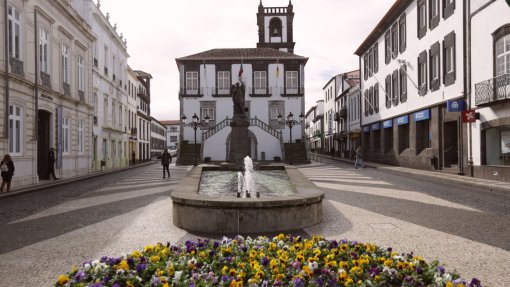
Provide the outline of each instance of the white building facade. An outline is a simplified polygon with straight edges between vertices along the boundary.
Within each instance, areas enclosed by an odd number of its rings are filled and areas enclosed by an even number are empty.
[[[362,142],[366,160],[423,169],[450,169],[462,172],[467,163],[466,150],[467,144],[466,129],[460,120],[460,112],[448,112],[447,102],[464,98],[464,55],[463,51],[464,31],[464,1],[414,0],[416,1],[397,1],[361,45],[355,53],[360,56],[361,70],[363,74],[361,79],[362,101]]]
[[[86,22],[91,26],[96,39],[93,45],[94,56],[93,61],[93,78],[94,106],[96,112],[93,131],[94,157],[94,166],[96,170],[116,168],[127,166],[129,158],[128,151],[127,113],[128,109],[127,82],[127,60],[129,56],[127,52],[127,44],[122,35],[117,33],[117,27],[109,22],[109,14],[103,15],[100,9],[100,4],[95,4],[90,0],[75,0],[71,3]]]
[[[167,147],[166,136],[166,128],[164,124],[163,124],[153,117],[151,117],[151,158],[156,158],[160,156],[166,148]]]
[[[293,51],[292,32],[292,20],[294,16],[292,4],[286,7],[266,8],[260,4],[257,16],[259,28],[259,42],[256,48],[234,49],[215,49],[176,59],[180,75],[180,92],[179,92],[181,116],[185,115],[190,120],[195,113],[203,120],[207,115],[210,120],[208,125],[203,125],[197,131],[197,142],[201,147],[201,157],[216,161],[225,161],[228,157],[231,130],[230,121],[233,116],[233,103],[230,92],[232,84],[245,84],[245,104],[250,121],[249,133],[251,141],[251,157],[255,160],[273,160],[284,159],[284,143],[290,143],[290,128],[282,125],[277,121],[280,113],[284,119],[291,112],[296,120],[300,114],[304,114],[304,68],[308,59],[285,51]],[[183,142],[195,143],[195,131],[191,128],[184,127],[181,132]],[[304,140],[304,124],[292,128],[292,142]]]
[[[318,100],[315,106],[311,107],[308,111],[305,116],[305,130],[309,149],[313,152],[325,152],[324,143],[325,134],[324,127],[324,100]]]
[[[151,75],[145,72],[138,70],[134,71],[138,79],[136,83],[138,84],[136,91],[137,95],[137,117],[136,117],[138,121],[137,126],[138,150],[137,161],[146,161],[151,159],[150,142],[150,124],[151,120],[150,111],[150,80],[153,79]]]
[[[92,44],[95,38],[90,27],[66,1],[32,1],[10,0],[0,2],[1,14],[1,24],[0,39],[4,44],[0,45],[0,79],[0,111],[3,116],[0,126],[2,130],[0,145],[1,155],[10,154],[16,167],[13,186],[32,184],[48,178],[48,152],[51,147],[55,148],[57,157],[56,166],[57,177],[71,177],[91,172],[92,144],[86,135],[91,133],[93,118],[92,77],[91,73],[92,57]]]
[[[474,109],[479,113],[479,120],[469,124],[471,146],[469,150],[469,154],[473,161],[473,176],[497,180],[510,181],[510,6],[504,1],[486,1],[470,1],[470,40],[468,44],[471,50],[470,59],[470,90],[468,95],[470,95],[469,108]]]
[[[171,150],[177,150],[177,149],[179,145],[180,139],[179,140],[181,125],[181,121],[177,120],[168,120],[164,121],[160,122],[165,125],[166,129],[166,136],[167,148]]]

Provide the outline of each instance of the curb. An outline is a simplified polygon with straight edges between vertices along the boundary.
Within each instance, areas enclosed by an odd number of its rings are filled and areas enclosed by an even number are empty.
[[[34,184],[19,188],[6,193],[0,193],[0,200],[12,197],[19,195],[26,194],[46,189],[65,185],[84,180],[96,177],[99,177],[119,172],[147,166],[158,163],[158,161],[150,161],[146,162],[140,163],[134,166],[131,166],[109,170],[101,171],[95,171],[91,173],[84,175],[62,179],[50,181],[46,183],[38,184]]]
[[[424,176],[435,179],[439,181],[451,183],[460,184],[464,186],[468,186],[482,188],[492,191],[510,192],[510,186],[508,183],[483,179],[468,176],[464,176],[448,174],[435,171],[420,170],[397,166],[392,166],[368,162],[364,162],[366,167],[374,168],[394,173],[404,173],[418,177]],[[317,157],[345,163],[354,164],[354,161],[341,158],[331,158],[331,156],[318,154],[309,154],[313,157]],[[499,186],[504,185],[506,186]]]

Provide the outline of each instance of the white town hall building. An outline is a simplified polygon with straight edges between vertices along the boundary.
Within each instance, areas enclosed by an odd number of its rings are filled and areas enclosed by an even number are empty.
[[[294,16],[292,2],[286,7],[265,7],[260,3],[257,15],[257,21],[259,29],[259,41],[256,48],[224,49],[214,49],[176,59],[180,75],[180,117],[185,116],[190,122],[194,114],[198,116],[202,125],[197,128],[195,141],[195,130],[191,127],[182,127],[181,132],[182,143],[179,153],[178,164],[189,164],[193,158],[195,143],[197,147],[197,156],[200,161],[226,161],[228,158],[233,110],[233,101],[231,95],[231,86],[243,83],[245,87],[245,105],[250,122],[249,131],[252,159],[260,161],[286,160],[285,151],[292,137],[293,146],[292,151],[295,161],[299,156],[295,149],[304,150],[303,125],[288,126],[280,124],[277,118],[279,114],[286,120],[290,112],[298,122],[300,115],[304,114],[305,105],[304,92],[304,68],[308,59],[294,54],[293,30],[292,25]],[[208,124],[204,119],[209,116]]]

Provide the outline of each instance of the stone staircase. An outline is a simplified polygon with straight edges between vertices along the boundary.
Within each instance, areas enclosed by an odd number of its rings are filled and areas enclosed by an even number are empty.
[[[181,143],[179,150],[178,157],[177,155],[176,165],[193,165],[194,163],[194,144],[192,143]],[[197,142],[196,146],[197,154],[197,162],[199,165],[202,161],[201,150],[201,144]]]
[[[302,164],[307,164],[311,163],[307,156],[306,148],[305,143],[301,142],[297,143],[286,143],[284,144],[285,156],[285,162],[289,164],[291,164],[291,163],[295,165]]]

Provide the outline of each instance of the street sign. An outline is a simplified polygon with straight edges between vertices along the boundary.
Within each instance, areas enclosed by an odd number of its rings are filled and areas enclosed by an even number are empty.
[[[387,120],[386,119],[383,123],[383,128],[389,128],[393,126],[393,120],[391,119]]]
[[[464,123],[475,122],[476,122],[476,111],[474,110],[465,110],[467,111],[462,111],[462,120]]]
[[[455,100],[448,100],[447,103],[447,112],[460,112],[465,110],[465,101],[462,99],[459,99]]]
[[[404,115],[404,116],[399,117],[395,120],[397,121],[397,125],[402,125],[407,124],[409,123],[409,119],[408,115]]]
[[[368,125],[363,127],[363,132],[369,132],[370,130],[370,126]]]
[[[371,125],[371,129],[374,130],[379,130],[380,128],[380,123],[375,123]]]

